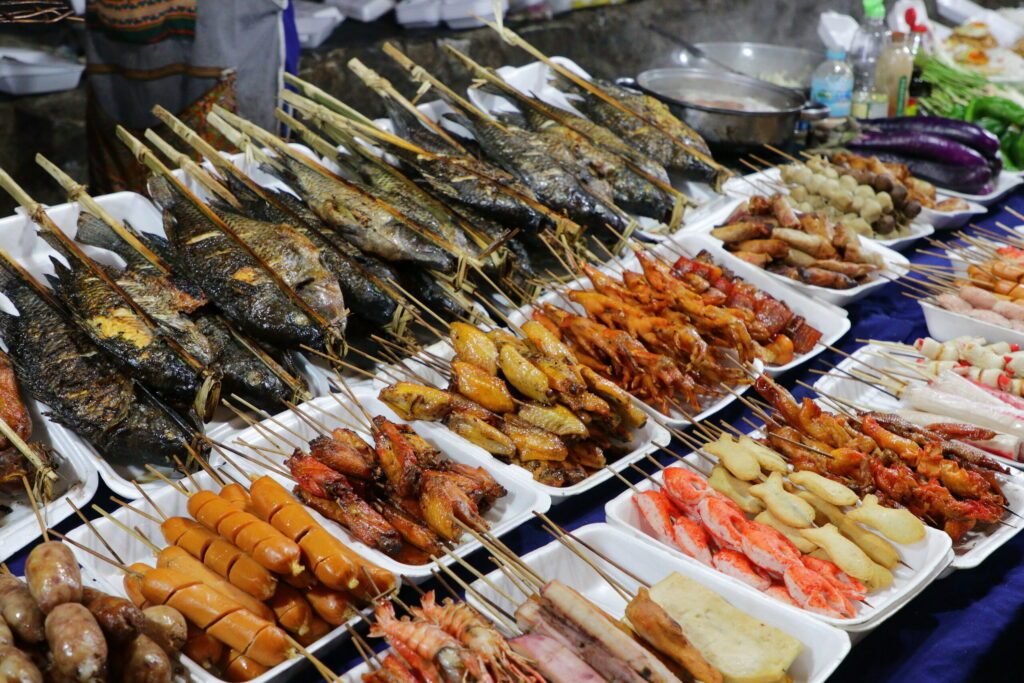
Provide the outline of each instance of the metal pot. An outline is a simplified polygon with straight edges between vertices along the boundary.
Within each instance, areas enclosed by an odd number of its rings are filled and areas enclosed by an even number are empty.
[[[781,86],[809,90],[812,72],[827,57],[823,51],[796,47],[747,42],[703,42],[694,45],[713,62],[696,56],[684,50],[678,54],[679,66],[715,70],[714,62],[753,78],[774,83]]]
[[[750,147],[768,145],[785,146],[793,137],[797,122],[807,106],[801,93],[741,75],[720,71],[680,68],[663,68],[644,71],[635,80],[636,87],[666,103],[673,114],[693,128],[711,145],[722,147]],[[713,105],[714,100],[732,101],[763,106],[762,110],[743,110]]]

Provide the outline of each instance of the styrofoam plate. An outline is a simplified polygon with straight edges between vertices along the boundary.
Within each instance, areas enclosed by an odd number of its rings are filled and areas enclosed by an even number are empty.
[[[928,208],[922,208],[919,220],[933,225],[936,231],[952,230],[963,226],[972,220],[974,216],[979,216],[988,212],[986,207],[973,201],[968,201],[968,209],[960,211],[939,211]],[[940,201],[948,197],[942,192],[938,192],[937,197]]]
[[[667,430],[653,420],[648,420],[644,427],[634,432],[632,442],[624,447],[629,451],[609,464],[606,468],[596,471],[579,483],[565,487],[555,487],[537,482],[528,471],[516,465],[503,463],[513,473],[528,485],[550,497],[554,503],[588,490],[607,480],[633,463],[669,444],[671,436]],[[420,434],[428,438],[443,439],[445,435],[453,436],[481,459],[497,461],[496,457],[460,436],[455,435],[442,424],[422,421],[412,423]],[[432,368],[422,364],[414,356],[402,362],[406,367],[432,386],[442,387],[447,385],[447,378],[443,377]],[[447,360],[454,354],[448,342],[442,340],[421,351],[421,360],[431,356]],[[405,381],[402,372],[383,366],[379,369],[375,385],[378,390],[399,380]],[[650,409],[638,402],[649,414]]]
[[[40,415],[46,407],[30,398],[26,403],[32,417],[33,425],[32,442],[48,443],[63,457],[58,471],[63,480],[69,483],[65,492],[42,507],[41,512],[45,524],[49,527],[55,526],[74,513],[70,503],[82,509],[94,496],[98,488],[98,472],[91,458],[79,448],[65,448],[51,433],[54,426]],[[41,531],[31,505],[22,492],[17,498],[9,499],[5,496],[0,496],[0,502],[10,507],[10,511],[0,517],[0,561],[5,560],[41,536]]]
[[[593,524],[574,530],[573,535],[611,560],[617,567],[580,548],[599,568],[633,593],[641,586],[628,572],[648,585],[653,585],[673,573],[678,573],[712,590],[734,607],[770,626],[780,629],[800,641],[805,646],[788,671],[795,681],[814,683],[825,681],[850,650],[849,635],[768,597],[747,586],[737,583],[697,563],[683,562],[606,524]],[[574,589],[614,618],[622,618],[627,603],[593,568],[556,540],[524,556],[522,560],[545,580],[558,580]],[[509,602],[502,594],[522,600],[526,598],[500,569],[472,583],[472,589],[511,614],[519,606]],[[472,598],[468,601],[486,614],[488,607]]]
[[[499,536],[532,519],[534,512],[544,512],[550,508],[550,498],[535,487],[526,486],[521,475],[514,468],[478,451],[466,448],[464,440],[447,430],[428,430],[423,427],[429,423],[412,423],[413,429],[434,445],[451,461],[484,467],[507,491],[484,516],[490,525],[490,533]],[[291,411],[284,411],[272,419],[264,420],[259,429],[251,428],[233,435],[225,435],[219,430],[210,431],[209,438],[249,452],[259,460],[259,454],[242,445],[243,441],[254,446],[280,449],[290,453],[296,446],[308,451],[307,442],[318,434]],[[324,524],[330,531],[362,556],[397,574],[416,579],[430,578],[431,563],[423,565],[404,564],[356,540],[344,527],[327,519]],[[317,398],[300,406],[306,415],[332,429],[355,423],[352,414],[361,415],[360,409],[344,394]],[[407,424],[376,398],[376,391],[370,386],[364,385],[351,389],[360,406],[372,416],[382,415],[395,422]],[[468,554],[480,546],[478,541],[468,538],[451,551],[459,557]],[[258,474],[268,474],[290,489],[294,482],[272,471],[259,471]],[[359,429],[361,435],[370,445],[374,438],[364,429]],[[235,457],[233,461],[248,469],[250,464]],[[219,464],[224,459],[215,454],[212,461]],[[440,560],[446,564],[454,561],[449,556]],[[281,465],[281,459],[276,457],[276,464]]]
[[[93,527],[127,565],[138,562],[154,565],[155,557],[151,550],[143,543],[126,533],[106,518],[92,520]],[[72,550],[82,567],[83,575],[101,584],[102,590],[116,596],[128,597],[124,588],[121,570],[72,545]],[[139,530],[146,537],[161,547],[166,546],[158,523],[122,507],[114,514],[121,522]],[[188,517],[186,496],[165,485],[149,494],[167,515]],[[110,554],[93,530],[82,524],[67,534],[70,539],[105,555]],[[357,615],[306,648],[314,654],[348,636],[347,629],[361,620]],[[274,667],[252,680],[256,683],[268,683],[279,680],[282,675],[294,666],[305,661],[303,657],[295,657]],[[181,659],[193,680],[202,683],[216,683],[222,680],[183,655]],[[200,486],[214,488],[212,481],[204,471],[193,475]],[[149,507],[140,503],[143,508]]]
[[[867,604],[862,604],[856,617],[845,619],[813,614],[812,617],[847,631],[856,632],[872,629],[887,619],[936,578],[953,558],[950,537],[943,532],[927,527],[925,539],[915,544],[896,546],[907,566],[899,565],[893,570],[894,582],[889,588],[869,594]],[[632,501],[634,493],[629,488],[605,505],[606,520],[611,524],[687,563],[712,571],[700,562],[650,536],[647,527]],[[634,486],[642,492],[654,487],[650,480],[645,479]],[[721,575],[724,579],[748,590],[754,590],[738,579]],[[803,609],[779,603],[780,608],[800,613]],[[659,484],[662,480],[662,471],[652,475]],[[696,463],[698,456],[691,453],[686,457]]]
[[[996,181],[996,185],[990,193],[983,195],[974,195],[962,193],[946,188],[939,188],[941,192],[947,195],[964,198],[969,201],[985,206],[990,206],[1002,198],[1013,189],[1024,183],[1024,176],[1006,170],[1002,170]]]
[[[966,569],[978,566],[992,553],[1021,531],[1020,519],[1007,517],[1005,525],[994,525],[983,531],[972,531],[953,548],[955,556],[950,566],[954,569]],[[819,378],[814,387],[837,397],[872,410],[885,411],[898,410],[901,406],[899,400],[886,393],[860,382],[842,380],[839,374],[830,374]],[[1008,475],[997,475],[1009,508],[1018,515],[1024,515],[1024,474],[1021,470],[1021,464],[1002,459],[997,459],[1012,468]],[[857,361],[882,369],[896,368],[896,364],[877,354],[878,347],[867,345],[853,353],[854,359],[844,359],[837,367],[842,370],[858,369],[863,372],[866,368]],[[973,336],[977,336],[981,333],[976,327]]]
[[[992,342],[997,342],[1001,341],[1024,346],[1024,332],[1017,331],[997,324],[977,319],[952,311],[943,308],[926,300],[918,301],[924,315],[929,335],[940,341],[947,341],[954,338],[964,336],[982,336]]]

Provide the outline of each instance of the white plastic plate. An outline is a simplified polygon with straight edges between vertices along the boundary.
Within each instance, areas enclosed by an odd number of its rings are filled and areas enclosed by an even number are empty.
[[[107,519],[101,517],[92,521],[92,525],[127,565],[140,561],[154,567],[155,556],[147,546],[123,531]],[[117,568],[72,545],[72,550],[82,567],[83,575],[99,583],[102,590],[116,596],[128,597],[123,584],[123,573]],[[158,523],[123,508],[114,513],[118,520],[132,528],[137,528],[148,538],[161,547],[166,546]],[[167,515],[188,517],[186,496],[165,485],[149,495]],[[346,629],[361,621],[357,615],[306,648],[314,654],[348,636]],[[89,527],[81,525],[67,534],[69,538],[102,554],[110,553]],[[295,657],[280,664],[252,680],[256,683],[266,683],[279,680],[282,675],[297,664],[306,661],[301,657]],[[183,655],[181,659],[194,681],[201,683],[216,683],[222,680]],[[203,488],[215,488],[205,471],[192,475]],[[156,514],[146,502],[138,502],[140,508],[151,514]]]
[[[1002,170],[996,181],[995,187],[990,193],[983,195],[974,195],[962,193],[946,188],[940,188],[941,193],[951,196],[960,197],[972,202],[985,206],[990,206],[1002,198],[1013,189],[1024,183],[1024,176],[1006,170]]]
[[[810,613],[794,606],[778,603],[784,610],[802,613],[847,631],[856,632],[873,629],[897,611],[939,575],[953,557],[950,538],[943,532],[927,527],[925,539],[915,544],[896,546],[907,566],[899,565],[893,570],[894,582],[889,588],[868,595],[869,605],[862,603],[856,616],[844,619]],[[628,488],[605,505],[606,518],[609,523],[687,563],[718,574],[723,579],[749,590],[754,590],[739,580],[721,574],[650,535],[647,527],[632,501],[634,492]],[[653,488],[652,483],[646,479],[634,485],[641,491]],[[660,483],[663,475],[659,471],[651,477]],[[698,456],[691,453],[686,457],[696,463]]]
[[[444,457],[452,461],[485,468],[507,491],[484,516],[490,525],[490,533],[499,536],[533,518],[533,512],[544,512],[550,508],[550,498],[535,487],[526,486],[518,468],[499,462],[482,451],[466,448],[466,441],[446,429],[430,430],[424,428],[429,422],[411,423],[412,428],[442,452]],[[283,450],[289,453],[298,445],[308,452],[308,441],[317,436],[317,432],[290,411],[284,411],[272,419],[263,420],[259,430],[253,427],[232,436],[215,429],[209,435],[211,439],[244,451],[259,460],[261,455],[240,443]],[[342,526],[332,521],[321,519],[329,531],[364,557],[396,574],[415,579],[424,579],[431,576],[432,563],[421,565],[404,564],[358,541]],[[361,415],[360,409],[344,394],[317,398],[300,406],[305,414],[330,429],[356,424],[352,414]],[[360,406],[372,416],[382,415],[395,422],[407,424],[376,398],[377,391],[366,385],[352,389]],[[228,455],[233,462],[257,474],[268,474],[291,490],[294,482],[274,472],[262,470],[250,462]],[[479,547],[479,542],[468,537],[451,552],[458,556],[464,556]],[[372,446],[374,438],[364,429],[359,429],[361,437]],[[280,467],[283,459],[266,453]],[[224,459],[215,454],[212,461],[219,465]],[[453,561],[449,556],[441,560],[445,565]],[[276,443],[267,436],[267,431],[272,434]]]
[[[596,471],[579,483],[564,487],[556,487],[540,483],[525,469],[513,464],[501,463],[529,486],[547,495],[556,503],[564,499],[588,490],[614,476],[612,471],[619,472],[647,455],[667,446],[671,440],[671,434],[663,427],[649,419],[644,427],[634,432],[632,442],[624,447],[630,450],[617,459],[608,463],[608,467]],[[441,423],[419,421],[411,423],[421,435],[429,439],[452,437],[463,443],[466,449],[476,454],[478,459],[498,462],[497,458],[464,438],[453,434]],[[406,366],[433,386],[442,387],[447,386],[447,379],[434,370],[419,363],[415,356],[403,362]],[[375,384],[377,390],[394,383],[404,376],[392,368],[382,366],[379,370]],[[450,358],[453,354],[451,347],[444,341],[440,341],[422,351],[438,358]],[[637,402],[647,413],[652,412],[644,404]]]
[[[1024,346],[1024,332],[1017,331],[997,324],[972,318],[963,314],[945,309],[926,300],[920,300],[919,304],[924,315],[929,335],[940,341],[947,341],[954,338],[964,336],[982,336],[992,342],[997,342],[1001,341]]]
[[[747,586],[737,583],[697,563],[684,562],[605,524],[593,524],[576,529],[572,534],[614,562],[620,569],[581,548],[600,568],[632,593],[641,586],[627,571],[650,586],[676,572],[712,590],[736,608],[770,626],[780,629],[800,641],[805,646],[788,671],[794,681],[813,683],[825,681],[851,649],[849,635],[768,597]],[[614,618],[622,618],[627,604],[596,571],[557,540],[522,557],[526,564],[546,580],[558,580],[577,591]],[[499,569],[472,583],[472,588],[502,609],[512,614],[517,607],[499,593],[522,600],[526,598]],[[469,602],[485,613],[488,607],[470,598]]]
[[[971,531],[953,549],[955,556],[950,566],[954,569],[966,569],[975,567],[982,563],[986,558],[1020,532],[1021,528],[1019,518],[1006,516],[1006,525],[992,525],[983,531]],[[871,410],[892,411],[901,408],[899,400],[864,383],[842,380],[837,373],[821,377],[813,387]],[[997,475],[1009,508],[1018,515],[1024,515],[1024,463],[1016,463],[1007,459],[995,458],[1012,469],[1008,475]],[[878,347],[867,345],[853,353],[854,360],[844,359],[837,367],[842,370],[865,369],[858,361],[883,369],[892,368],[897,369],[896,364],[876,354]],[[976,328],[973,336],[978,336],[979,332]]]
[[[0,51],[0,91],[14,95],[26,95],[75,89],[85,68],[84,64],[62,58],[45,51],[25,48],[3,47]]]
[[[97,491],[99,477],[92,458],[79,447],[65,447],[53,433],[55,426],[40,415],[46,407],[30,398],[26,403],[32,417],[33,427],[32,441],[46,443],[52,446],[63,457],[58,470],[63,482],[68,482],[66,491],[42,507],[41,512],[44,521],[48,527],[53,527],[74,513],[70,503],[81,509],[90,501]],[[41,532],[35,514],[23,491],[16,498],[10,499],[0,495],[0,502],[12,508],[0,520],[0,538],[4,539],[0,547],[0,561],[5,560],[41,536]]]
[[[988,213],[986,207],[973,201],[968,201],[968,209],[959,211],[940,211],[923,207],[918,219],[923,222],[932,224],[936,232],[960,228],[978,216]],[[936,194],[939,201],[949,197],[940,191]]]

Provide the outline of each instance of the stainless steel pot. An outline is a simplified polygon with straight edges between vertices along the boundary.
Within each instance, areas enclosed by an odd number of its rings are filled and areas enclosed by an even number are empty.
[[[675,115],[697,131],[709,144],[721,147],[750,147],[768,144],[777,146],[786,145],[791,139],[807,103],[799,92],[740,75],[719,71],[675,67],[648,70],[638,75],[634,82],[636,87],[666,103]],[[711,105],[707,102],[715,99],[754,102],[764,106],[762,111],[740,110]]]
[[[747,42],[702,42],[694,45],[713,61],[699,58],[682,49],[678,56],[679,66],[715,70],[714,61],[748,76],[787,87],[809,90],[812,72],[826,58],[823,51],[796,47]]]

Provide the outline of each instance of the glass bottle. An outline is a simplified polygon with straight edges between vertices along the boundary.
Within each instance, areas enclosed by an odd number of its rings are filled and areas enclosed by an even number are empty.
[[[874,118],[887,116],[888,99],[884,91],[876,87],[876,69],[878,58],[885,46],[889,31],[885,24],[885,13],[884,0],[863,0],[865,18],[852,39],[848,52],[854,76],[854,90],[852,98],[852,115],[857,118]]]

